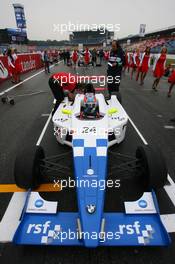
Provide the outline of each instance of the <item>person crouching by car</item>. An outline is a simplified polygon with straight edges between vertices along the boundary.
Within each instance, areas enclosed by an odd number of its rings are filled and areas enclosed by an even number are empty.
[[[56,99],[56,103],[53,111],[52,114],[53,115],[62,101],[64,100],[65,96],[68,96],[69,100],[73,101],[75,97],[74,93],[76,89],[82,89],[85,84],[82,84],[78,82],[78,76],[76,75],[64,72],[60,72],[53,74],[49,79],[49,85],[51,90],[53,94],[55,99]]]
[[[108,64],[107,74],[108,84],[108,90],[110,94],[113,92],[118,92],[119,90],[120,83],[121,79],[122,69],[125,64],[125,55],[123,50],[116,40],[113,40],[112,43],[112,48],[110,52]]]

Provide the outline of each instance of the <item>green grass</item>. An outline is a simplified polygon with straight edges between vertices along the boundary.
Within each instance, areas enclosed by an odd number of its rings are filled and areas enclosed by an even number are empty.
[[[167,61],[166,65],[168,66],[170,64],[175,64],[175,59],[167,59]]]

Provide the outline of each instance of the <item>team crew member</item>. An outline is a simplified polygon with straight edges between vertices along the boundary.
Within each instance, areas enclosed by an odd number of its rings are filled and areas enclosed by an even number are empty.
[[[77,49],[74,49],[74,50],[71,56],[73,63],[75,69],[77,64],[78,58],[78,54]]]
[[[132,56],[131,54],[131,67],[130,65],[131,69],[131,75],[130,76],[132,81],[133,75],[134,73],[139,66],[140,62],[140,53],[138,48],[136,51],[135,50]]]
[[[108,64],[107,74],[108,78],[108,88],[110,95],[111,93],[112,92],[117,92],[119,91],[120,81],[121,81],[122,67],[124,66],[125,62],[125,57],[124,52],[116,40],[113,40],[112,43],[112,50],[111,48]]]
[[[154,75],[155,79],[153,83],[152,89],[155,89],[153,90],[157,91],[157,87],[159,83],[162,76],[164,76],[166,64],[167,52],[167,48],[165,47],[163,47],[161,51],[161,54],[157,55],[154,63],[153,70]]]
[[[49,57],[46,49],[44,52],[43,58],[44,62],[44,65],[45,73],[50,73],[49,62],[50,64],[49,59]]]
[[[150,54],[151,50],[150,47],[147,47],[145,51],[142,55],[139,67],[138,68],[136,79],[137,82],[139,78],[140,75],[140,85],[143,85],[144,83],[145,78],[150,67],[151,58]]]
[[[168,93],[168,97],[171,97],[172,93],[172,90],[175,84],[175,70],[174,70],[168,80],[168,81],[170,84],[169,90]]]
[[[94,48],[92,51],[92,60],[93,66],[96,66],[97,60],[97,50]]]
[[[70,66],[70,57],[71,57],[69,49],[67,49],[67,51],[65,53],[65,57],[67,66]]]
[[[76,75],[64,72],[60,72],[52,75],[49,80],[49,85],[53,94],[55,99],[56,99],[56,103],[53,111],[53,115],[54,113],[60,104],[64,99],[65,98],[65,94],[67,94],[67,95],[70,100],[74,100],[74,93],[75,89],[82,88],[83,88],[83,84],[79,83],[78,80],[78,76]]]

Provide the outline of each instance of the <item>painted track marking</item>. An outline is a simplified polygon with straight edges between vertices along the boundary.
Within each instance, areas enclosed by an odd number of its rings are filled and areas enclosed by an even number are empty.
[[[0,184],[0,193],[7,193],[22,192],[26,192],[26,190],[24,189],[19,188],[19,187],[15,185],[17,184]],[[54,184],[42,184],[34,191],[39,192],[54,192],[61,191],[61,188],[58,184],[58,187],[54,187]]]
[[[13,86],[7,89],[0,93],[0,96],[3,96],[4,94],[9,92],[20,85],[28,81],[29,80],[30,80],[40,74],[44,72],[45,70],[44,69],[40,71],[33,75],[28,77],[28,78],[25,79],[21,82],[17,84],[16,84]],[[50,66],[50,68],[54,68],[52,67],[56,66],[62,62],[62,61],[57,62],[59,63]]]
[[[169,174],[168,176],[168,180],[170,184],[171,185],[164,186],[164,189],[172,202],[175,207],[175,184],[171,177],[170,176]],[[144,144],[147,145],[148,145],[148,143],[142,134],[136,126],[130,117],[128,115],[129,119],[129,120],[133,127],[136,131],[139,136]]]

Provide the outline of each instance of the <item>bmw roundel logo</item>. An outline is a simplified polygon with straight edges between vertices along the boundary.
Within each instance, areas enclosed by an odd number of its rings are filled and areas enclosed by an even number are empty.
[[[144,200],[140,200],[138,203],[141,208],[146,208],[147,206],[147,202]]]
[[[44,202],[43,200],[39,199],[35,201],[35,207],[39,208],[43,206]]]

